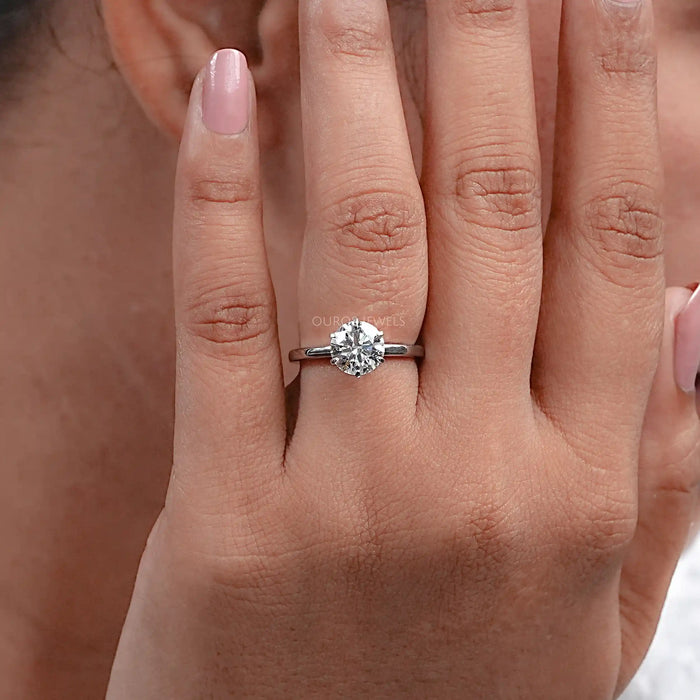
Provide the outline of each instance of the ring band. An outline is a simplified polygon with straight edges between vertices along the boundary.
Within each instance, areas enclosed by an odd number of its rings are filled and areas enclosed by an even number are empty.
[[[384,342],[384,333],[369,323],[355,318],[351,321],[343,325],[335,332],[330,334],[330,345],[325,346],[298,348],[289,352],[289,360],[293,362],[315,359],[330,358],[332,364],[345,373],[357,377],[363,376],[375,370],[388,358],[424,358],[424,349],[421,345]]]
[[[289,360],[293,362],[315,359],[332,358],[332,352],[331,346],[299,348],[289,351]],[[385,357],[393,357],[420,358],[424,357],[424,350],[423,346],[417,345],[393,344],[385,343]]]

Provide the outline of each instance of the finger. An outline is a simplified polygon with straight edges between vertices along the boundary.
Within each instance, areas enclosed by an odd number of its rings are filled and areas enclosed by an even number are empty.
[[[374,322],[389,342],[414,343],[422,325],[427,285],[426,245],[423,203],[410,149],[396,72],[386,0],[312,0],[300,4],[302,108],[307,189],[308,222],[302,257],[300,284],[300,332],[302,345],[329,345],[329,333],[336,330],[340,321],[356,317]],[[308,410],[328,414],[321,397],[342,392],[343,402],[336,404],[336,410],[354,414],[358,422],[371,415],[366,404],[366,382],[371,382],[374,398],[414,404],[417,383],[415,362],[395,359],[361,382],[350,381],[327,362],[306,363],[302,369],[300,421]]]
[[[178,166],[174,234],[175,305],[178,351],[174,477],[180,485],[171,494],[184,493],[191,502],[197,495],[206,500],[208,509],[229,512],[237,505],[253,502],[255,493],[268,484],[281,468],[285,437],[284,393],[275,316],[275,304],[263,239],[257,137],[252,80],[242,54],[227,49],[216,54],[204,74],[195,82]]]
[[[529,398],[529,380],[540,295],[541,259],[540,168],[526,0],[428,0],[428,61],[426,133],[423,178],[429,227],[430,291],[424,331],[426,354],[421,381],[423,394],[437,387],[453,393],[455,379],[474,387],[487,380],[492,391]]]
[[[697,395],[696,391],[700,369],[700,284],[696,284],[687,306],[679,317],[676,326],[676,341],[678,349],[675,366],[676,382],[683,391]]]
[[[694,397],[681,391],[674,380],[674,321],[690,298],[688,289],[674,288],[667,291],[664,333],[660,363],[654,381],[645,419],[640,458],[639,485],[639,518],[636,533],[624,563],[620,586],[620,600],[623,630],[623,663],[619,690],[625,687],[640,664],[652,640],[672,575],[685,545],[700,491],[700,424],[695,410]]]
[[[556,144],[555,182],[551,220],[545,243],[544,290],[532,385],[544,409],[567,434],[581,434],[585,440],[620,446],[628,454],[635,449],[657,360],[662,321],[664,280],[663,276],[661,206],[662,175],[657,133],[655,52],[652,10],[650,0],[595,0],[591,2],[566,1],[563,8],[560,66],[560,98]],[[631,460],[610,455],[610,463],[629,464]]]

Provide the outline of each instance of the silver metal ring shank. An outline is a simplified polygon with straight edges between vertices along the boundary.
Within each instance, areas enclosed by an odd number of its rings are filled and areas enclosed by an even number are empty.
[[[423,346],[417,345],[393,344],[387,343],[384,347],[384,357],[391,357],[421,358],[425,355]],[[331,346],[325,346],[323,347],[316,347],[300,348],[293,350],[289,353],[289,360],[293,362],[313,359],[326,358],[331,358]]]

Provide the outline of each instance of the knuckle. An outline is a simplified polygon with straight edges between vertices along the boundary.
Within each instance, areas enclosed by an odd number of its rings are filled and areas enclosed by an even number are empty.
[[[468,506],[462,505],[451,513],[443,513],[440,526],[429,526],[434,535],[432,554],[437,570],[441,571],[444,585],[461,590],[466,586],[472,585],[492,587],[496,582],[505,580],[513,570],[521,566],[523,558],[523,541],[520,525],[516,523],[512,507],[495,495],[482,493],[480,498],[469,498]]]
[[[339,27],[331,32],[327,32],[326,36],[329,52],[333,55],[345,59],[358,60],[364,62],[373,62],[381,59],[386,55],[388,44],[385,38],[371,31],[356,27]]]
[[[617,499],[610,497],[601,498],[594,508],[593,517],[589,519],[589,526],[586,538],[588,550],[596,556],[601,555],[605,559],[618,560],[621,555],[626,552],[633,539],[637,525],[637,507],[633,500],[621,497]]]
[[[242,533],[231,535],[223,529],[212,528],[210,520],[204,527],[201,513],[191,508],[190,504],[183,503],[174,508],[168,503],[163,512],[167,517],[167,525],[160,528],[159,555],[164,558],[175,584],[200,592],[206,590],[210,592],[219,588],[242,592],[260,586],[265,575],[261,565],[262,557],[252,546],[251,537]],[[251,553],[235,557],[230,556],[232,551]]]
[[[647,82],[652,86],[657,72],[657,58],[653,51],[640,47],[634,48],[615,46],[603,51],[598,56],[600,72],[606,79],[613,78],[622,78],[626,80]]]
[[[422,205],[409,195],[398,193],[370,191],[345,198],[326,212],[324,225],[331,231],[342,253],[348,249],[371,254],[407,254],[422,241],[425,224],[425,217]]]
[[[669,445],[664,445],[663,454],[659,457],[655,471],[656,480],[655,484],[657,491],[664,493],[668,497],[676,496],[679,501],[690,499],[700,495],[700,430],[695,422],[691,429],[681,430],[675,440],[671,440]]]
[[[343,543],[339,545],[336,554],[339,558],[349,586],[353,588],[361,589],[369,582],[373,582],[379,575],[385,562],[384,556],[387,549],[388,533],[383,530],[382,523],[376,512],[369,508],[363,514],[351,519],[346,525],[346,533]]]
[[[454,25],[466,29],[483,28],[496,28],[506,22],[513,19],[517,8],[517,0],[449,0],[447,5],[448,17]]]
[[[528,507],[527,518],[533,551],[538,552],[562,570],[586,580],[600,576],[619,564],[627,552],[636,532],[638,516],[638,499],[634,480],[619,473],[619,464],[635,464],[638,459],[634,448],[625,449],[605,457],[598,455],[578,455],[570,445],[557,459],[560,467],[547,470],[546,477],[550,487],[545,493],[541,491],[542,478],[534,479],[529,485],[527,496]]]
[[[337,7],[337,3],[323,3],[318,20],[320,33],[330,54],[341,59],[371,63],[382,60],[389,56],[390,46],[390,29],[382,13],[372,10],[364,12]]]
[[[175,581],[193,594],[194,599],[204,603],[207,611],[218,616],[236,616],[239,609],[254,597],[261,606],[273,606],[279,603],[279,599],[285,596],[284,575],[277,558],[256,550],[254,543],[241,539],[242,547],[238,550],[234,550],[226,537],[218,536],[216,546],[200,535],[198,542],[190,542],[188,548],[178,543],[173,544],[171,558],[174,564],[171,570]],[[238,556],[232,556],[231,551],[242,551]]]
[[[511,510],[507,503],[505,495],[500,499],[493,495],[490,500],[482,496],[480,502],[471,505],[461,524],[456,530],[458,541],[463,542],[471,553],[470,559],[478,564],[479,569],[484,568],[484,564],[489,564],[491,569],[505,565],[510,556],[522,545],[521,539],[517,533],[517,528],[512,521]]]
[[[493,241],[500,250],[520,249],[523,244],[536,238],[539,246],[541,219],[539,179],[536,167],[528,162],[510,162],[484,167],[474,167],[470,165],[463,165],[457,168],[448,196],[452,202],[459,221],[479,228],[485,236],[491,231],[499,237]]]
[[[258,292],[246,292],[241,285],[228,284],[199,295],[188,302],[184,312],[186,329],[193,338],[202,342],[208,352],[221,356],[238,356],[242,357],[254,355],[269,342],[269,337],[274,327],[274,310],[265,295]]]
[[[186,196],[195,212],[207,217],[216,216],[216,211],[221,211],[222,215],[227,216],[244,206],[256,203],[258,199],[258,186],[254,179],[241,173],[241,174],[234,178],[216,174],[195,178],[188,182]]]
[[[607,18],[601,24],[601,42],[596,58],[600,74],[605,78],[619,78],[652,83],[655,78],[657,69],[657,59],[652,25],[637,13],[621,12]]]
[[[663,255],[663,221],[658,200],[650,189],[642,184],[626,183],[614,188],[611,193],[599,196],[589,201],[584,207],[585,224],[590,236],[589,243],[609,261],[623,268],[645,261],[655,261]]]
[[[455,185],[455,199],[460,210],[469,217],[472,223],[485,227],[515,232],[536,227],[539,223],[539,201],[538,178],[534,168],[524,164],[499,167],[474,169],[466,167],[461,168],[457,171]]]
[[[423,501],[422,506],[413,509],[409,518],[405,513],[399,516],[380,499],[367,500],[347,517],[341,531],[343,532],[335,551],[348,584],[353,590],[376,589],[376,583],[389,573],[397,564],[413,580],[426,575],[426,561],[432,562],[428,568],[435,584],[440,587],[460,588],[469,581],[483,583],[493,579],[494,573],[505,571],[514,558],[521,543],[506,508],[494,501],[472,499],[469,509],[461,503],[442,513],[440,518],[436,518],[434,509]]]
[[[638,509],[636,499],[631,491],[626,489],[611,489],[606,492],[602,489],[594,493],[580,493],[570,497],[566,514],[559,511],[561,525],[556,529],[563,534],[561,544],[568,558],[592,572],[596,572],[609,566],[614,566],[620,563],[633,539],[637,528]]]

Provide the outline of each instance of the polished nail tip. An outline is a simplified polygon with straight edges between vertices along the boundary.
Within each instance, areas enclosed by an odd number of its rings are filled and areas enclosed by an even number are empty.
[[[700,300],[700,284],[696,283],[693,285],[689,285],[688,289],[689,288],[694,291],[688,302],[688,306],[693,305]]]
[[[216,52],[210,59],[203,89],[202,116],[205,125],[209,130],[222,135],[236,135],[242,133],[248,126],[250,115],[247,61],[243,53],[235,49],[223,49]]]
[[[697,391],[698,375],[700,371],[700,286],[697,286],[683,309],[677,317],[675,323],[675,371],[677,384],[681,390],[688,394],[693,394]]]

